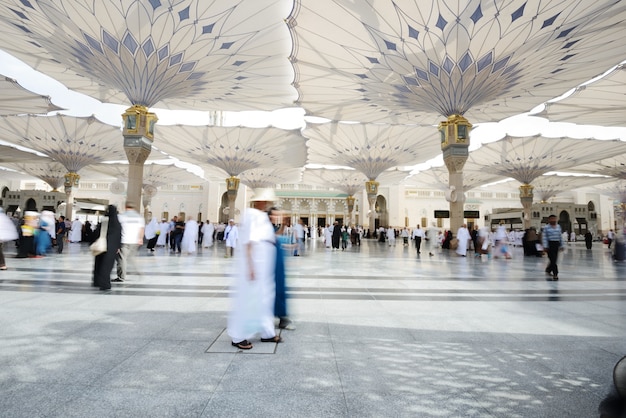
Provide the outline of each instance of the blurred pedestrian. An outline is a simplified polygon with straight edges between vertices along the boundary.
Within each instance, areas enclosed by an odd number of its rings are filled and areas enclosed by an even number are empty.
[[[277,343],[283,340],[276,335],[274,323],[275,285],[276,239],[274,228],[266,211],[275,199],[273,189],[258,189],[252,201],[254,206],[245,211],[241,223],[239,234],[240,245],[237,251],[238,257],[237,263],[238,271],[233,288],[232,308],[229,315],[227,332],[231,339],[231,345],[244,350],[254,348],[249,339],[260,333],[262,342],[272,342]]]
[[[106,236],[107,250],[95,257],[92,281],[93,286],[97,287],[101,290],[107,290],[111,288],[111,281],[110,276],[119,250],[121,245],[121,240],[122,228],[118,218],[117,208],[113,205],[109,205],[101,222],[95,232],[95,236],[99,237],[102,232],[106,230]]]

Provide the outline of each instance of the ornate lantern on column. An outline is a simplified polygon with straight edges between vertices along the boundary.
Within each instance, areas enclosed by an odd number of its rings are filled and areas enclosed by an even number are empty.
[[[449,172],[449,187],[450,191],[463,192],[463,167],[468,157],[469,153],[470,133],[472,126],[467,119],[459,114],[450,115],[447,120],[440,123],[438,129],[441,135],[441,145],[444,161]],[[463,223],[463,199],[450,199],[450,228],[455,232]]]
[[[229,202],[228,212],[229,218],[234,219],[235,215],[235,203],[237,196],[239,185],[241,180],[233,175],[225,180],[226,182],[228,202]]]

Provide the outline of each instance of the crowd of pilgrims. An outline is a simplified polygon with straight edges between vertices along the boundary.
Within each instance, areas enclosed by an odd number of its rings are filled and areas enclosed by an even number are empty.
[[[345,250],[353,246],[359,246],[362,239],[374,239],[392,246],[401,240],[403,246],[407,246],[418,237],[423,237],[421,245],[431,251],[435,249],[455,250],[460,256],[472,251],[476,257],[483,254],[507,258],[511,256],[510,247],[523,247],[525,256],[542,256],[541,239],[541,232],[532,227],[526,230],[507,230],[503,224],[493,229],[474,227],[470,232],[463,226],[455,234],[449,230],[442,230],[434,226],[420,230],[419,226],[410,229],[406,228],[380,227],[373,232],[360,226],[342,225],[338,222],[315,228],[303,224],[301,220],[294,226],[289,224],[285,225],[284,234],[291,237],[291,242],[297,243],[299,234],[303,235],[305,240],[317,238],[325,247],[334,251]],[[73,243],[91,243],[96,239],[98,223],[87,220],[83,222],[77,218],[71,222],[62,216],[55,218],[54,213],[49,211],[37,212],[28,210],[21,219],[14,216],[12,219],[19,234],[18,241],[18,258],[46,256],[55,246],[60,253],[63,247],[58,241]],[[231,255],[236,245],[236,225],[231,219],[229,223],[212,223],[208,220],[199,222],[189,216],[186,221],[175,216],[169,220],[162,218],[160,222],[153,216],[145,227],[145,240],[147,251],[154,252],[156,247],[164,247],[175,253],[183,253],[190,254],[196,252],[198,246],[205,248],[212,247],[215,241],[225,241]],[[575,234],[564,233],[564,242],[577,240]],[[584,238],[588,248],[591,248],[591,234],[587,233]],[[292,255],[300,255],[296,249]]]

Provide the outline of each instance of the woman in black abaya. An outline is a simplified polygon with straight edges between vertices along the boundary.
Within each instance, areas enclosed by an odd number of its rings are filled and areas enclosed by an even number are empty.
[[[118,218],[117,208],[113,205],[109,205],[105,214],[108,218],[107,237],[107,251],[95,257],[93,276],[93,286],[98,287],[102,290],[106,290],[111,288],[110,275],[115,262],[117,252],[121,246],[121,225]],[[102,222],[98,227],[94,234],[96,240],[100,235],[100,231],[102,226]]]

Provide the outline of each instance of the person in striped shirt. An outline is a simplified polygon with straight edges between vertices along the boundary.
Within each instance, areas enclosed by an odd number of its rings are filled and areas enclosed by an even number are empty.
[[[546,269],[546,273],[552,276],[551,280],[558,280],[558,271],[557,260],[559,251],[563,250],[564,246],[562,236],[562,231],[560,225],[558,225],[556,215],[551,214],[548,218],[548,224],[543,228],[542,239],[544,250],[548,255],[549,263]]]

